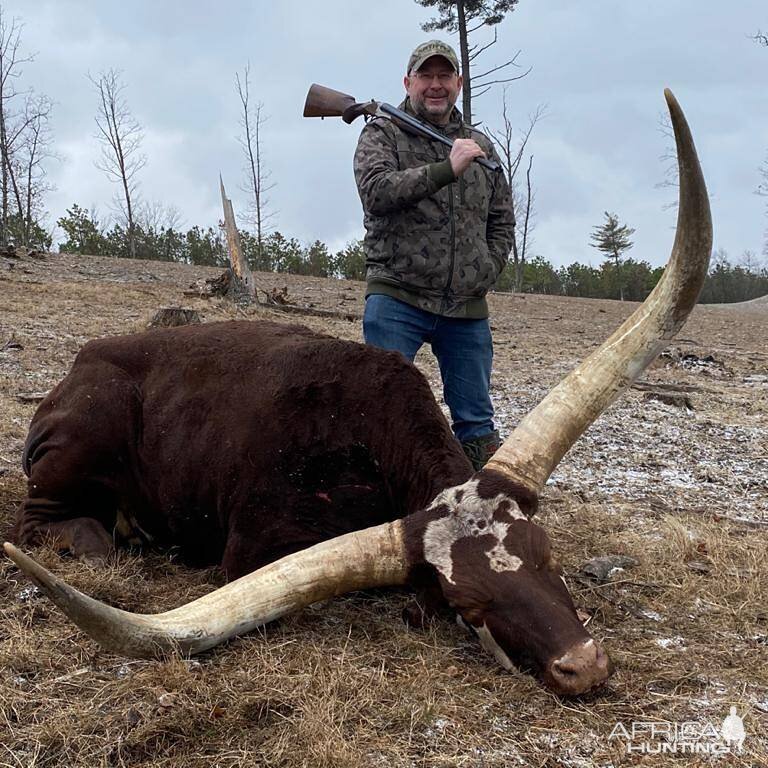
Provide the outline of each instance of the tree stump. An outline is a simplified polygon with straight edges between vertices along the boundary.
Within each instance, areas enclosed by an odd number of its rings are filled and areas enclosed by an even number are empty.
[[[250,268],[243,252],[235,220],[231,201],[226,195],[224,186],[220,176],[220,186],[224,215],[224,224],[230,261],[230,276],[229,295],[236,301],[257,301],[256,285]]]

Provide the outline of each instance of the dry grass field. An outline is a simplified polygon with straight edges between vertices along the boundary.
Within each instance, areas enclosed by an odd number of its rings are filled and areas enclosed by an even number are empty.
[[[526,675],[505,673],[458,626],[438,621],[425,631],[408,630],[399,618],[407,593],[384,590],[348,596],[310,609],[193,659],[130,660],[101,651],[4,559],[0,563],[0,766],[88,768],[107,766],[374,768],[665,766],[768,766],[768,306],[753,308],[698,307],[671,350],[643,378],[657,390],[632,389],[597,422],[564,459],[545,491],[540,518],[562,560],[577,606],[590,616],[590,630],[606,644],[618,672],[601,691],[577,700],[558,700]],[[141,330],[160,306],[182,305],[199,310],[207,321],[239,317],[281,319],[360,340],[360,322],[334,318],[287,315],[264,307],[239,309],[221,300],[183,297],[184,288],[215,270],[156,263],[53,255],[0,260],[0,535],[6,535],[25,486],[19,458],[35,406],[25,395],[45,392],[66,373],[79,347],[90,338]],[[503,434],[570,368],[603,339],[634,307],[617,302],[498,294],[491,299],[496,353],[493,393]],[[39,549],[40,561],[84,591],[125,609],[154,613],[203,594],[221,582],[217,572],[186,569],[164,554],[122,554],[104,570]],[[721,725],[732,705],[743,718],[747,736],[741,754],[639,754],[643,739],[609,738],[617,723],[695,723],[699,730]],[[264,286],[283,288],[297,305],[360,314],[363,288],[360,283],[260,274]],[[580,571],[585,562],[600,555],[628,555],[637,562],[601,583]],[[690,408],[659,401],[659,385],[674,385],[687,396]],[[439,394],[439,377],[430,355],[417,360]],[[659,732],[649,739],[654,750],[671,747]]]

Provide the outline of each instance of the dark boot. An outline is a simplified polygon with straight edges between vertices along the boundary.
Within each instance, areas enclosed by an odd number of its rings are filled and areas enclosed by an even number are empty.
[[[476,437],[462,443],[462,448],[472,464],[475,471],[482,469],[488,461],[494,454],[500,446],[500,439],[498,431],[494,431],[487,434]]]

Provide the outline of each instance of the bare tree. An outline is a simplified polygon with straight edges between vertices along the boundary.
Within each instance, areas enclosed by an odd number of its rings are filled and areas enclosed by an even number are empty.
[[[15,84],[21,73],[21,66],[33,60],[32,55],[22,56],[19,51],[20,45],[22,25],[16,17],[12,18],[9,23],[0,5],[0,163],[1,167],[0,194],[0,245],[7,246],[9,239],[10,195],[10,181],[12,158],[12,149],[8,136],[14,132],[11,126],[12,118],[12,102],[19,94]]]
[[[459,54],[463,79],[462,95],[462,106],[463,118],[467,123],[472,123],[472,97],[484,94],[491,86],[520,79],[529,73],[530,69],[517,76],[505,78],[496,78],[496,74],[510,66],[519,66],[516,62],[520,52],[516,52],[512,58],[477,75],[471,75],[471,66],[482,53],[498,42],[497,32],[494,28],[493,40],[484,44],[470,44],[470,36],[482,28],[494,27],[501,22],[506,14],[513,11],[519,0],[415,0],[424,7],[435,7],[440,15],[421,26],[426,31],[445,30],[459,35]]]
[[[768,196],[768,156],[767,156],[759,170],[759,173],[762,180],[759,184],[756,191],[760,196]]]
[[[132,258],[136,257],[134,206],[137,187],[136,174],[146,165],[146,156],[140,152],[143,135],[142,128],[130,111],[124,96],[125,85],[120,78],[120,72],[110,69],[97,78],[89,77],[99,95],[99,105],[95,120],[98,128],[97,136],[102,144],[101,160],[95,164],[99,169],[105,172],[110,180],[122,186],[122,200],[118,195],[119,207],[124,216],[127,227],[129,250]]]
[[[532,187],[531,176],[534,157],[531,153],[526,171],[526,183],[524,192],[519,189],[513,192],[513,198],[514,202],[522,212],[522,232],[519,236],[516,228],[513,239],[513,250],[519,240],[520,245],[518,261],[516,265],[515,285],[514,290],[518,293],[522,291],[524,268],[533,229],[535,196]]]
[[[679,185],[679,174],[673,128],[668,113],[660,113],[658,121],[658,129],[669,142],[659,158],[664,167],[663,174],[663,179],[655,185],[658,188],[673,188],[676,190]],[[661,206],[663,210],[672,210],[677,208],[678,204],[678,196],[676,191],[674,197],[674,198]]]
[[[33,55],[22,56],[19,52],[22,26],[15,17],[9,23],[0,6],[0,165],[1,169],[0,194],[0,245],[7,246],[10,240],[28,246],[35,239],[37,245],[47,245],[48,233],[40,226],[44,216],[43,195],[53,188],[46,181],[44,161],[55,156],[51,149],[50,118],[53,104],[46,96],[35,94],[31,89],[19,90],[16,84],[22,73],[21,66],[33,60]],[[16,106],[22,98],[21,106]]]
[[[27,94],[24,109],[7,135],[9,152],[8,177],[16,206],[15,224],[11,229],[16,240],[27,246],[32,244],[36,227],[43,217],[43,196],[54,188],[47,181],[46,172],[43,164],[45,160],[57,157],[51,149],[52,140],[50,126],[52,106],[51,100],[43,95]]]
[[[761,263],[759,257],[751,250],[747,249],[742,254],[739,260],[739,265],[747,272],[754,275],[759,275],[761,268]]]
[[[768,155],[758,170],[761,180],[755,192],[759,195],[768,197]],[[768,229],[767,227],[764,237],[763,255],[768,256]],[[766,216],[768,216],[768,202],[766,205]]]
[[[136,223],[146,231],[150,231],[158,233],[168,229],[173,230],[178,229],[181,224],[182,218],[181,214],[174,204],[165,204],[159,201],[141,201],[135,206],[136,210]]]
[[[759,169],[761,180],[756,190],[756,193],[763,196],[768,196],[768,157]],[[763,46],[768,47],[768,35],[759,31],[751,38]],[[768,227],[764,234],[763,255],[768,258]],[[768,203],[766,206],[766,215],[768,215]]]
[[[528,125],[519,138],[508,113],[507,90],[505,86],[502,99],[502,125],[499,131],[487,130],[488,134],[498,149],[503,169],[512,193],[514,214],[516,225],[512,246],[512,256],[514,271],[513,290],[519,293],[522,287],[524,266],[533,226],[534,196],[531,179],[533,155],[529,156],[525,185],[521,184],[517,176],[528,142],[535,126],[540,119],[545,116],[546,109],[545,105],[539,105],[529,117]]]
[[[276,184],[268,182],[272,173],[266,169],[263,159],[261,130],[267,118],[263,114],[263,103],[252,104],[250,98],[250,66],[246,65],[242,79],[236,73],[236,88],[241,104],[241,112],[240,123],[242,132],[238,139],[246,159],[245,175],[246,180],[241,189],[249,195],[248,216],[256,231],[257,261],[261,262],[264,241],[270,222],[274,217],[274,212],[269,210],[269,201],[266,195]]]

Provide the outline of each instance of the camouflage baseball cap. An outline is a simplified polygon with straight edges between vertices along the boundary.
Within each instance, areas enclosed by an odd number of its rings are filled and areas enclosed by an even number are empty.
[[[456,72],[459,72],[459,64],[457,56],[453,48],[445,42],[438,40],[431,40],[421,44],[414,50],[409,59],[406,72],[408,75],[411,71],[418,70],[424,63],[428,59],[433,56],[440,56],[444,58],[449,62]]]

